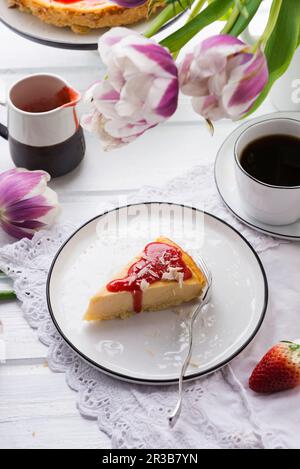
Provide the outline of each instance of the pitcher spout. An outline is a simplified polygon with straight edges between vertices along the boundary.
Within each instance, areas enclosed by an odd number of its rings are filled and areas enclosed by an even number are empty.
[[[62,103],[64,103],[59,107],[62,108],[71,107],[75,107],[79,102],[81,99],[81,95],[78,91],[73,88],[72,88],[66,84],[59,92],[59,98],[60,98]]]
[[[81,95],[78,91],[71,87],[66,83],[57,91],[56,96],[56,98],[58,105],[56,109],[58,110],[69,107],[75,107],[81,99]]]

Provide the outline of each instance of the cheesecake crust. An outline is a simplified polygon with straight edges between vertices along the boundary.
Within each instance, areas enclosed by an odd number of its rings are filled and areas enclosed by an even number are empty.
[[[60,27],[70,27],[73,32],[80,34],[88,33],[92,29],[134,24],[147,18],[148,7],[147,3],[135,8],[125,8],[112,3],[108,0],[99,0],[99,3],[95,2],[79,1],[75,3],[66,4],[51,0],[8,0],[8,6],[17,8],[23,12],[29,13],[37,17],[43,22]],[[153,7],[153,12],[161,7],[157,4]]]

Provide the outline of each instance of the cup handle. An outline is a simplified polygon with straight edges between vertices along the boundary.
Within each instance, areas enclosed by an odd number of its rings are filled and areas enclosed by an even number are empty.
[[[0,82],[0,105],[2,106],[6,106],[5,87],[5,86],[2,80]],[[7,140],[8,140],[8,128],[4,125],[0,123],[0,136]]]

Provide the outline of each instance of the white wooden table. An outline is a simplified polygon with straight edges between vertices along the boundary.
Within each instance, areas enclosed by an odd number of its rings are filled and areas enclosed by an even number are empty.
[[[62,447],[93,448],[110,448],[108,437],[98,431],[96,422],[83,419],[76,410],[76,395],[66,386],[64,374],[52,373],[46,365],[47,348],[39,342],[34,331],[27,324],[16,300],[0,305],[0,318],[3,324],[7,358],[6,363],[0,365],[0,448],[58,448]],[[209,136],[205,127],[193,113],[187,101],[183,101],[174,117],[166,124],[153,130],[129,146],[111,153],[103,154],[99,142],[94,137],[87,135],[87,152],[83,165],[71,174],[51,182],[52,187],[58,192],[63,208],[63,217],[76,225],[98,213],[98,204],[112,195],[119,195],[121,204],[126,194],[146,184],[161,185],[169,179],[190,169],[200,161],[213,161],[217,150],[223,140],[236,125],[230,122],[224,121],[217,125],[214,139]],[[85,89],[101,72],[99,58],[96,52],[65,51],[46,47],[29,42],[17,36],[0,24],[0,78],[8,85],[28,73],[47,71],[60,74],[81,90]],[[276,249],[276,253],[267,253],[261,257],[268,273],[272,255],[286,260],[295,268],[300,252],[300,244],[294,243]],[[0,172],[12,167],[7,144],[4,140],[0,140]],[[271,105],[267,103],[258,111],[264,113],[272,111]],[[0,118],[3,123],[5,113],[1,111]],[[269,279],[272,291],[272,274]]]

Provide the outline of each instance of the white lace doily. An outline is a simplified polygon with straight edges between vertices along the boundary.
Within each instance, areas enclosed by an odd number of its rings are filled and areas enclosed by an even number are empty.
[[[0,269],[13,279],[14,287],[26,319],[32,328],[37,328],[40,340],[49,347],[48,362],[52,370],[66,373],[67,384],[78,393],[78,409],[83,416],[97,419],[100,431],[104,432],[110,437],[112,448],[279,448],[283,446],[281,442],[276,440],[276,436],[263,427],[254,417],[244,388],[238,381],[229,365],[210,376],[186,384],[182,416],[173,430],[168,429],[167,414],[176,402],[177,386],[156,387],[128,384],[109,377],[97,371],[76,355],[58,334],[50,318],[46,302],[45,287],[47,275],[54,254],[73,228],[67,225],[57,224],[48,230],[37,233],[31,241],[25,239],[12,244],[8,244],[0,250]],[[145,187],[127,199],[127,203],[147,200],[180,202],[202,208],[224,219],[236,227],[252,244],[259,252],[277,246],[279,241],[255,232],[238,222],[224,207],[215,188],[212,168],[208,166],[198,166],[191,172],[182,177],[173,180],[163,188]],[[103,206],[103,210],[107,210],[119,202],[112,198],[110,205]]]

